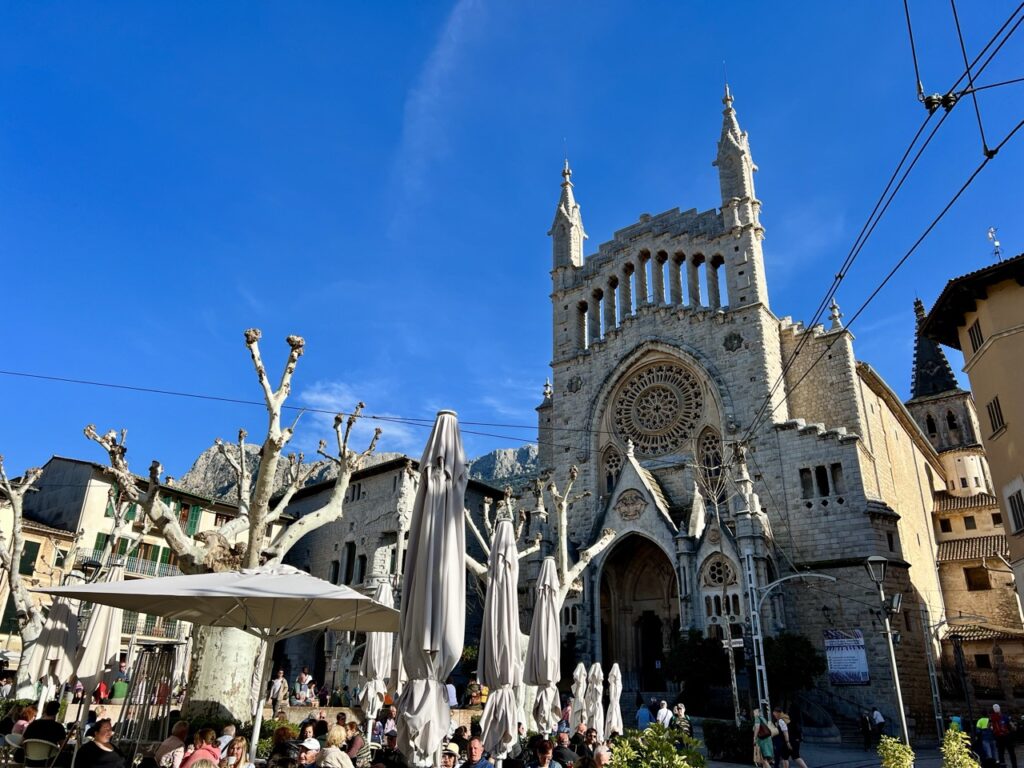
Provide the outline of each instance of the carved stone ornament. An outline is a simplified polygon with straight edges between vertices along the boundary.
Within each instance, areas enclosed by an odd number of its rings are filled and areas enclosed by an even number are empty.
[[[648,503],[641,493],[634,489],[630,489],[621,494],[614,508],[623,520],[629,521],[638,519],[643,512]]]
[[[616,431],[623,440],[632,440],[637,455],[649,457],[660,456],[680,450],[690,438],[704,411],[704,394],[697,378],[690,370],[674,362],[662,361],[645,366],[629,377],[619,388],[612,402],[612,416]]]
[[[708,539],[709,543],[716,545],[721,541],[721,534],[717,527],[708,532]]]
[[[581,376],[578,375],[571,378],[567,385],[567,391],[571,393],[575,393],[579,391],[582,387],[583,381]]]
[[[734,352],[742,346],[743,340],[742,336],[737,332],[730,332],[725,338],[723,342],[723,347],[730,352]]]

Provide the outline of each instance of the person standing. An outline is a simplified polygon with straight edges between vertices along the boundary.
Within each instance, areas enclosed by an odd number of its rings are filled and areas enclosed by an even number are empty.
[[[789,760],[791,753],[788,723],[789,718],[782,710],[781,705],[773,707],[772,716],[772,721],[778,731],[772,737],[772,743],[775,765],[784,768],[789,768]]]
[[[283,669],[279,669],[275,678],[271,681],[269,697],[272,707],[280,708],[286,706],[288,702],[288,682]]]
[[[663,727],[667,729],[670,727],[672,719],[672,713],[668,706],[667,701],[661,699],[656,715],[657,722]]]
[[[983,765],[985,760],[990,760],[994,762],[996,759],[996,741],[992,726],[992,721],[987,712],[983,713],[981,717],[977,720],[975,730],[975,736],[980,742],[981,755],[983,759]]]
[[[648,706],[641,700],[636,715],[637,729],[643,731],[650,727],[652,723],[652,715]]]
[[[774,753],[772,740],[774,727],[759,710],[754,720],[753,729],[753,739],[755,751],[754,759],[755,765],[761,768],[773,768]]]
[[[872,726],[873,740],[876,745],[880,742],[881,737],[885,731],[886,721],[876,705],[872,710],[871,716]]]
[[[1010,764],[1011,768],[1017,768],[1012,722],[1010,718],[1001,712],[999,703],[992,706],[991,727],[995,739],[999,763],[1006,765],[1005,756],[1009,752]]]

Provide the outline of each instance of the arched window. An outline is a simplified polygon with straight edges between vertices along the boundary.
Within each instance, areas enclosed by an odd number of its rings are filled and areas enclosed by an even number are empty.
[[[950,429],[958,429],[958,422],[955,416],[952,411],[947,411],[946,417],[947,425]]]
[[[711,427],[707,427],[700,434],[697,444],[697,460],[702,482],[702,490],[711,498],[723,504],[726,496],[726,491],[722,469],[723,465],[722,444],[719,433]]]
[[[603,456],[603,472],[605,480],[605,485],[606,493],[612,493],[621,473],[623,458],[617,447],[613,445],[609,445],[605,450]]]
[[[937,434],[937,426],[935,420],[931,414],[926,414],[926,426],[927,432],[930,437],[935,437]]]

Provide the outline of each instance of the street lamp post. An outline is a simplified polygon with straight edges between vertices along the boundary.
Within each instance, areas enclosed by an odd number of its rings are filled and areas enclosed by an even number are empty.
[[[876,585],[881,606],[884,625],[884,632],[887,641],[892,678],[894,683],[903,742],[909,745],[909,735],[898,672],[890,620],[890,612],[886,602],[883,584],[888,562],[886,558],[879,556],[871,556],[866,559],[864,564],[870,578]]]

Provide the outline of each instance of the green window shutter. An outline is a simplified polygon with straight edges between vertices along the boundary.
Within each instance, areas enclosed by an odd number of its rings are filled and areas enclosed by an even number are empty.
[[[159,562],[160,556],[160,547],[153,545],[146,548],[145,559],[149,561],[155,562]]]
[[[106,544],[108,539],[108,535],[103,533],[99,533],[96,537],[96,541],[95,548],[98,551],[102,551]]]
[[[194,505],[189,508],[188,519],[186,527],[186,534],[190,536],[194,536],[198,529],[202,508],[198,505]]]
[[[134,503],[129,506],[124,518],[128,521],[132,521],[136,519],[138,510],[138,505]]]
[[[39,553],[40,545],[38,542],[25,541],[18,572],[22,575],[30,575],[34,573],[36,561]]]
[[[121,538],[118,544],[117,550],[117,554],[121,555],[125,555],[127,553],[129,542],[126,538]]]
[[[160,549],[159,562],[164,564],[168,564],[170,562],[171,552],[170,548],[164,547]]]
[[[15,602],[12,595],[7,598],[0,625],[0,632],[7,634],[15,634],[20,631],[17,620]]]
[[[111,518],[114,517],[114,506],[112,501],[108,500],[108,502],[105,511],[105,517]]]

